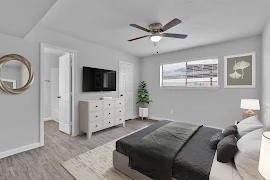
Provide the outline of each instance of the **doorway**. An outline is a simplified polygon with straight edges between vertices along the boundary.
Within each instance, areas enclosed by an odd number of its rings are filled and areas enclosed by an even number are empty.
[[[47,121],[55,121],[58,125],[58,131],[65,133],[65,134],[74,136],[78,135],[78,121],[77,123],[78,118],[75,118],[77,113],[75,108],[76,98],[76,76],[76,63],[77,51],[46,44],[41,44],[41,61],[40,65],[41,75],[40,96],[41,102],[40,117],[41,115],[40,126],[40,140],[42,147],[44,144],[44,123]]]
[[[125,99],[125,120],[132,119],[133,119],[133,110],[134,96],[133,81],[133,64],[121,61],[119,61],[119,97]]]

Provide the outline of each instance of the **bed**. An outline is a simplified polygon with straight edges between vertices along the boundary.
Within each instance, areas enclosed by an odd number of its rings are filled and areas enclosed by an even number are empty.
[[[216,159],[216,154],[215,150],[211,149],[209,145],[209,140],[213,135],[222,130],[208,127],[202,126],[192,135],[182,148],[177,154],[174,160],[172,168],[172,175],[171,179],[192,180],[202,180],[206,179],[215,180],[241,180],[240,176],[238,175],[237,171],[232,163],[219,163]],[[160,122],[141,130],[121,139],[116,142],[116,149],[113,153],[113,163],[114,167],[120,171],[133,179],[138,180],[150,180],[152,179],[140,172],[130,168],[130,162],[131,150],[143,137],[170,123],[172,121],[160,121]]]

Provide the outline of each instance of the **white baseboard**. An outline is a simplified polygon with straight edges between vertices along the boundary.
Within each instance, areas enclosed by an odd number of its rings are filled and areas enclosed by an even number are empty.
[[[148,117],[153,120],[159,120],[157,121],[168,120],[173,121],[173,120],[165,118],[156,117],[152,116]]]
[[[41,147],[40,144],[41,143],[36,143],[28,145],[22,147],[10,150],[4,152],[0,152],[0,159],[10,156],[23,152],[33,149],[40,147]]]
[[[47,121],[55,119],[52,117],[47,117],[49,118],[44,118],[44,121]]]
[[[183,121],[177,120],[165,118],[156,117],[152,116],[150,116],[150,119],[155,120],[161,121],[164,120],[172,121],[185,122]],[[223,128],[211,126],[203,125],[203,126],[217,129],[223,129]]]
[[[56,122],[60,122],[56,119],[57,118],[51,117],[47,118],[44,118],[44,121],[48,121],[52,120]]]

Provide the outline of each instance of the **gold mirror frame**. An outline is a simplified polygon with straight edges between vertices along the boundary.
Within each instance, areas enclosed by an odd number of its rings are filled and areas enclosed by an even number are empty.
[[[12,94],[19,94],[25,91],[30,88],[30,87],[34,80],[34,75],[31,63],[26,59],[22,56],[15,54],[8,54],[10,55],[6,55],[0,58],[0,72],[1,72],[4,65],[4,64],[8,62],[8,61],[15,60],[19,61],[25,65],[28,70],[29,77],[27,83],[22,87],[17,89],[13,89],[8,86],[2,81],[1,76],[0,79],[0,87],[4,92]]]

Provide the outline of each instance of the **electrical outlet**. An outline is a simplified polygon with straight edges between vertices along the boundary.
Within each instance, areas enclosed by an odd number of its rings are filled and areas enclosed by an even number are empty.
[[[174,111],[172,110],[170,110],[170,114],[173,115],[174,113]]]

